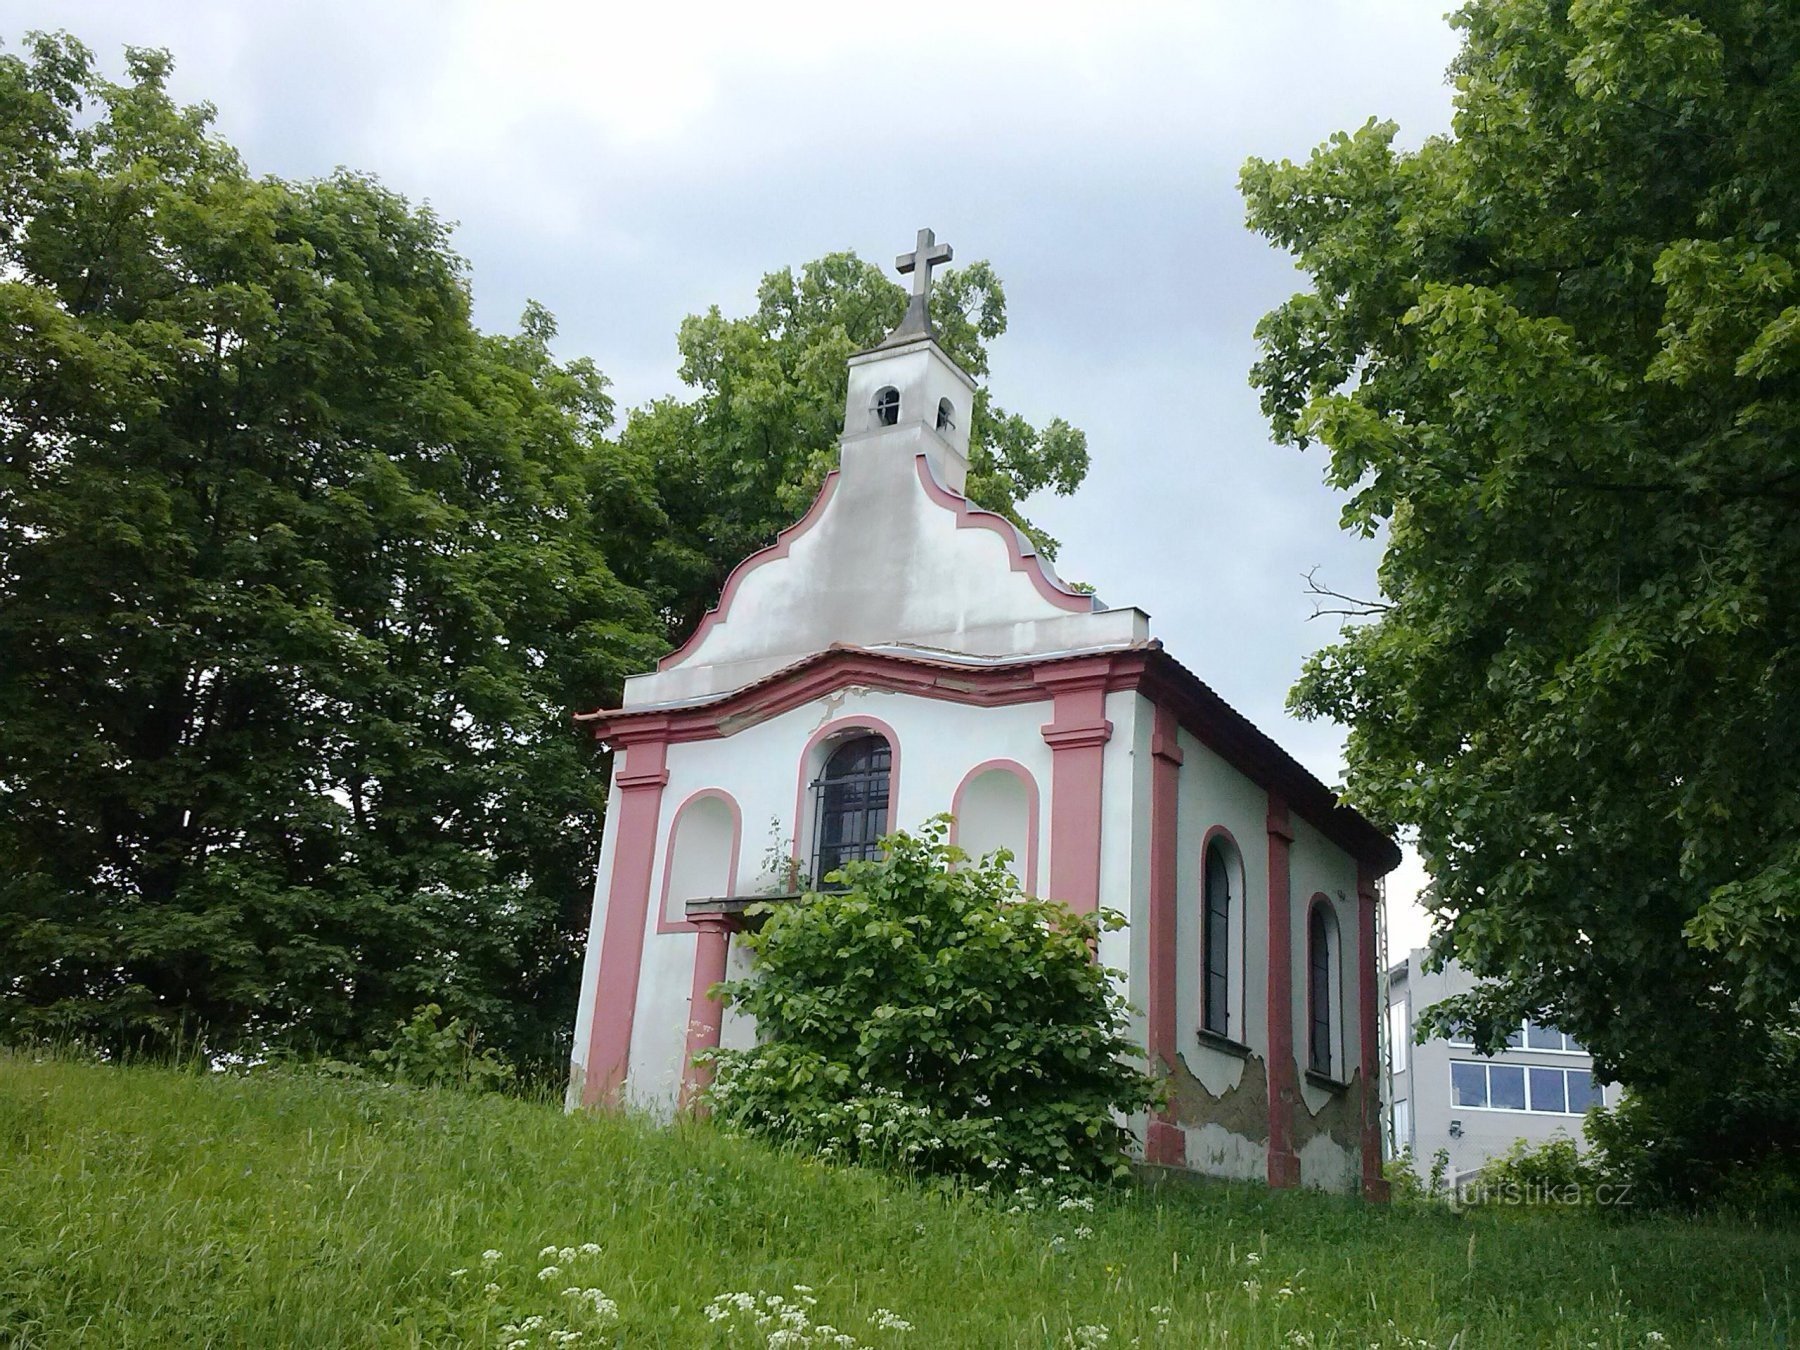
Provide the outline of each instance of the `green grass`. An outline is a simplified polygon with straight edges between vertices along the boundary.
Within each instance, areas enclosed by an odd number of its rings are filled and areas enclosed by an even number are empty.
[[[0,1056],[0,1346],[503,1345],[502,1326],[536,1314],[548,1320],[525,1340],[545,1346],[549,1329],[583,1330],[580,1346],[766,1347],[769,1336],[703,1316],[706,1300],[730,1291],[816,1297],[806,1313],[873,1347],[1049,1347],[1083,1343],[1078,1327],[1106,1328],[1110,1346],[1631,1346],[1789,1343],[1800,1285],[1800,1233],[1720,1222],[1606,1221],[1569,1213],[1392,1210],[1324,1196],[1217,1183],[1124,1192],[1084,1211],[1008,1215],[980,1199],[954,1199],[866,1173],[828,1168],[691,1125],[664,1131],[621,1117],[566,1117],[552,1105],[354,1084],[302,1075],[239,1078]],[[540,1248],[600,1244],[540,1283]],[[603,1289],[619,1310],[611,1322],[559,1291],[569,1285]],[[911,1332],[872,1327],[880,1307],[913,1324]]]

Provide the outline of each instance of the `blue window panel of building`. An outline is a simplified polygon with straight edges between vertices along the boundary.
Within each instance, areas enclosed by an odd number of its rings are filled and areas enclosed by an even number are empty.
[[[1563,1113],[1567,1111],[1564,1070],[1555,1068],[1534,1068],[1529,1069],[1530,1106],[1533,1111]]]
[[[1524,1110],[1526,1106],[1525,1074],[1523,1068],[1518,1066],[1496,1064],[1489,1066],[1489,1080],[1490,1106],[1499,1109]]]
[[[1463,1062],[1453,1062],[1451,1066],[1453,1103],[1458,1106],[1483,1107],[1488,1106],[1486,1072],[1486,1065]]]

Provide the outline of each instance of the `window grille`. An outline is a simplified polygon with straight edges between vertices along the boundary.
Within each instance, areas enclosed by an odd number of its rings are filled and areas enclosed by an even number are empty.
[[[879,735],[867,735],[842,743],[830,755],[819,778],[814,783],[815,819],[814,884],[823,884],[825,877],[850,861],[877,857],[877,841],[887,832],[892,755],[888,741]]]

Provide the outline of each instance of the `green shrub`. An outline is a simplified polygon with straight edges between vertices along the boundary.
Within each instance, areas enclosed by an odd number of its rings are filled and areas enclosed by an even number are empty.
[[[417,1009],[409,1020],[396,1023],[395,1033],[387,1047],[373,1050],[368,1057],[377,1073],[392,1080],[416,1086],[458,1087],[478,1091],[497,1091],[511,1084],[517,1074],[512,1064],[492,1049],[480,1048],[479,1033],[457,1016],[441,1022],[444,1010],[432,1002]]]
[[[1563,1135],[1533,1146],[1525,1139],[1517,1139],[1509,1150],[1484,1166],[1476,1180],[1461,1189],[1460,1199],[1469,1204],[1543,1207],[1585,1207],[1606,1201],[1610,1195],[1602,1170],[1591,1160],[1582,1155],[1575,1140]]]
[[[1628,1093],[1616,1108],[1589,1112],[1586,1127],[1601,1173],[1637,1207],[1694,1211],[1720,1209],[1761,1217],[1791,1219],[1800,1215],[1800,1137],[1789,1094],[1746,1089],[1725,1100],[1726,1121],[1705,1108],[1720,1105],[1719,1094],[1705,1101],[1665,1089],[1646,1094]],[[1754,1138],[1749,1146],[1725,1138],[1733,1130]]]
[[[771,906],[766,927],[746,940],[756,959],[753,977],[720,986],[725,998],[756,1018],[762,1043],[750,1050],[719,1052],[710,1102],[720,1121],[848,1160],[949,1174],[1014,1176],[1025,1171],[1096,1178],[1124,1173],[1128,1135],[1118,1116],[1149,1108],[1158,1096],[1155,1082],[1126,1061],[1142,1052],[1125,1039],[1128,1010],[1108,972],[1091,955],[1099,934],[1124,925],[1113,910],[1079,917],[1062,905],[1022,896],[999,853],[972,864],[963,850],[944,844],[948,817],[936,817],[916,836],[902,832],[883,840],[885,859],[852,863],[834,876],[845,888]]]

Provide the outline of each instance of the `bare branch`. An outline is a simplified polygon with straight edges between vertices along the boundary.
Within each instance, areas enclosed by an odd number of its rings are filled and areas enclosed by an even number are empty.
[[[1315,566],[1303,575],[1306,594],[1314,598],[1314,607],[1309,619],[1330,615],[1352,618],[1371,618],[1395,608],[1391,603],[1354,597],[1332,589],[1319,582],[1316,577],[1319,567]],[[1324,604],[1327,600],[1341,602],[1341,607]]]

